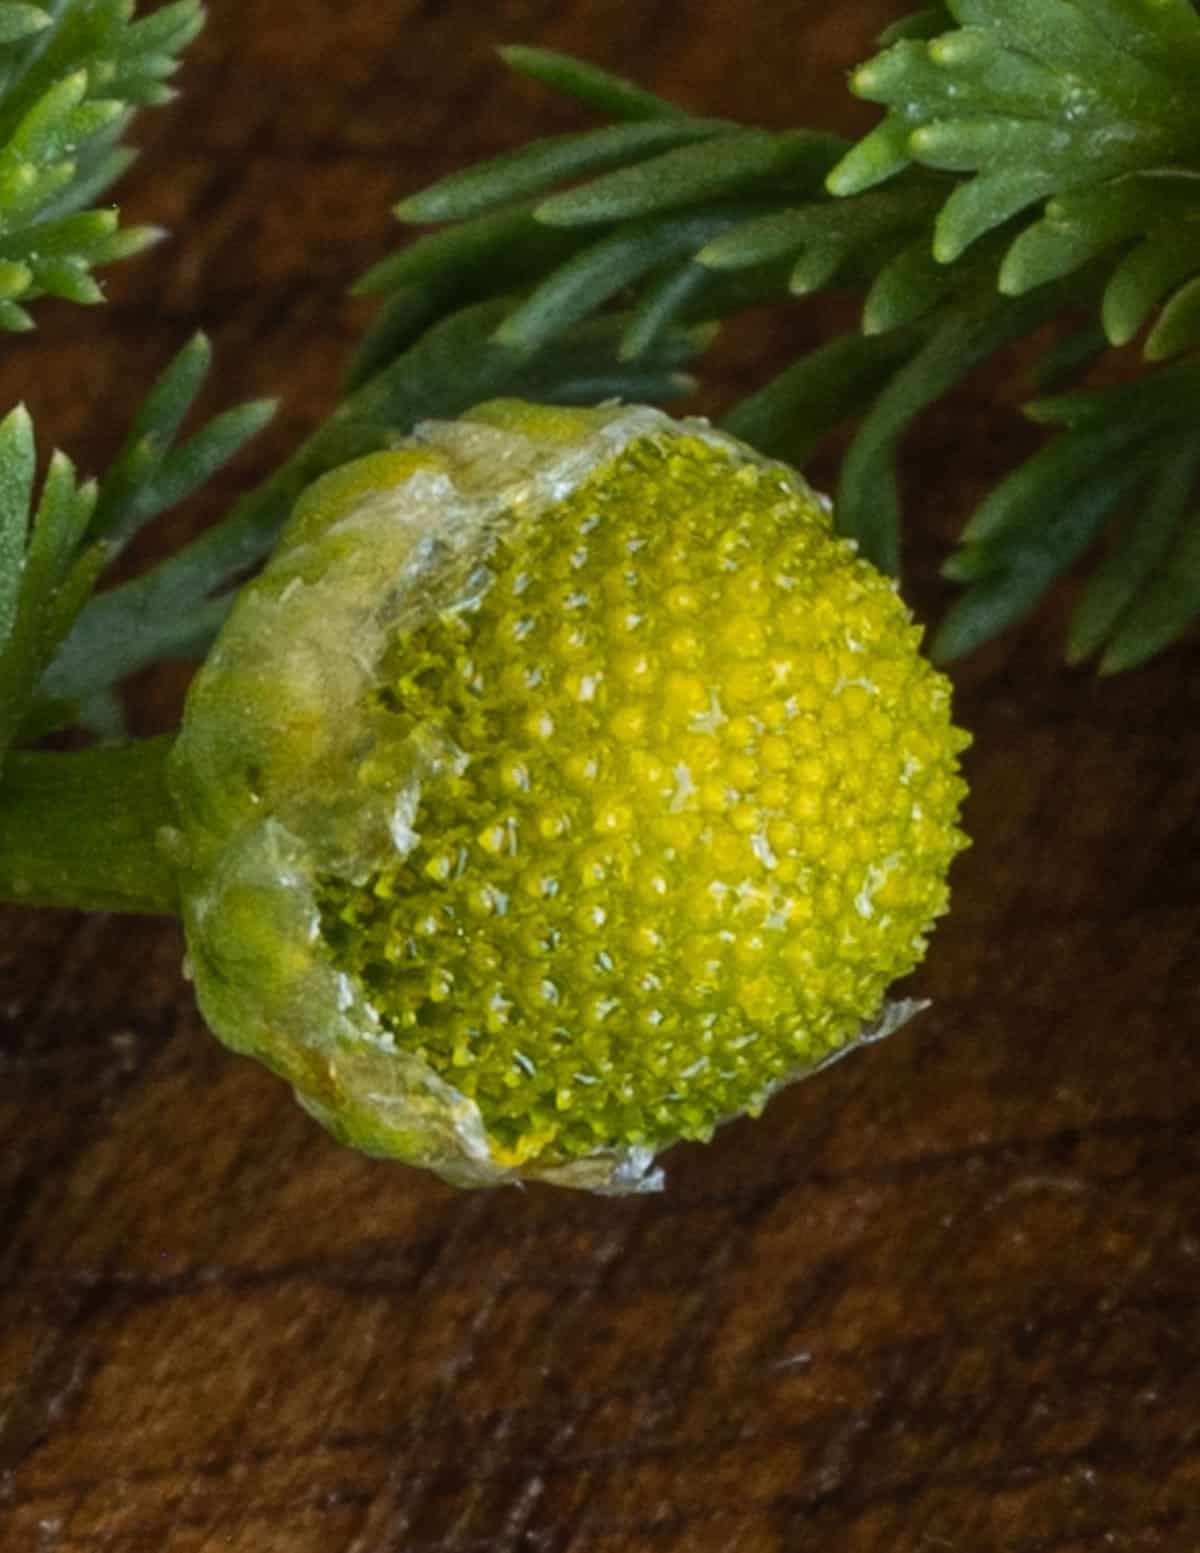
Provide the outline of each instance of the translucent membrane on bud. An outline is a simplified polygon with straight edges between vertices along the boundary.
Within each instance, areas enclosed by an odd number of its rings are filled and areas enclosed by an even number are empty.
[[[912,1008],[885,1002],[886,987],[920,960],[932,921],[947,907],[946,870],[964,840],[955,823],[962,791],[946,681],[917,654],[919,635],[890,583],[832,534],[826,507],[794,473],[694,421],[677,423],[647,408],[566,411],[503,403],[421,429],[404,449],[353,465],[313,487],[264,575],[246,588],[192,694],[173,774],[192,865],[186,918],[199,1000],[218,1035],[287,1076],[305,1105],[346,1142],[427,1166],[460,1185],[537,1177],[614,1192],[647,1188],[656,1151],[762,1106],[776,1088],[900,1021]]]

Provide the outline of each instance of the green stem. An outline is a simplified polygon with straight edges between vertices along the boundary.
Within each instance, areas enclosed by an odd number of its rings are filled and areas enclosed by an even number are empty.
[[[165,761],[172,742],[169,735],[115,746],[93,748],[74,753],[16,752],[8,755],[0,780],[0,900],[30,905],[138,913],[174,913],[177,909],[178,880],[160,846],[161,829],[175,822],[165,782]]]

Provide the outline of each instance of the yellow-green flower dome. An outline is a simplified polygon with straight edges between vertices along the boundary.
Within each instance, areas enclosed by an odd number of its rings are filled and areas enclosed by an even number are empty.
[[[269,569],[244,594],[191,695],[173,781],[191,859],[186,915],[198,997],[216,1032],[289,1077],[303,1102],[348,1142],[427,1165],[463,1184],[537,1175],[612,1190],[644,1185],[654,1153],[681,1138],[701,1138],[889,1020],[886,988],[915,965],[947,900],[946,870],[965,840],[955,824],[962,790],[947,682],[918,655],[919,634],[892,585],[833,534],[826,508],[794,473],[696,422],[677,423],[647,408],[568,411],[499,404],[421,430],[408,446],[331,475],[303,501]]]

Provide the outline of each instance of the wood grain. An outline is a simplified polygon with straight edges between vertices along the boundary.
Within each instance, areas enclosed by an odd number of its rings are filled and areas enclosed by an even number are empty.
[[[279,1084],[205,1034],[181,976],[173,923],[8,912],[0,928],[0,1547],[42,1553],[524,1553],[1188,1553],[1200,1545],[1200,833],[1200,699],[1195,641],[1145,671],[1102,685],[1059,666],[1062,605],[960,672],[959,717],[973,732],[970,852],[955,867],[955,902],[919,982],[935,1007],[897,1037],[778,1098],[763,1119],[672,1154],[665,1196],[614,1203],[544,1189],[470,1196],[340,1150],[300,1114]],[[324,412],[363,316],[344,285],[394,243],[389,202],[466,159],[581,120],[497,67],[492,45],[512,39],[575,49],[702,109],[781,126],[797,118],[849,130],[870,121],[843,93],[843,74],[894,7],[885,4],[576,0],[212,1],[209,29],[186,67],[182,102],[138,127],[147,154],[123,190],[128,215],[171,226],[170,244],[112,276],[107,310],[42,307],[38,336],[5,344],[0,401],[28,398],[42,433],[94,468],[110,453],[150,376],[195,326],[212,330],[219,356],[210,409],[252,393],[284,394],[280,424],[176,524],[176,536],[210,517]],[[932,564],[956,520],[1028,435],[999,406],[1013,386],[992,374],[923,425],[906,468],[915,517],[912,577],[922,607],[938,602]],[[704,403],[719,404],[763,376],[782,348],[830,326],[821,307],[749,322],[719,356]],[[133,717],[147,731],[172,718],[184,676],[166,670],[138,682]]]

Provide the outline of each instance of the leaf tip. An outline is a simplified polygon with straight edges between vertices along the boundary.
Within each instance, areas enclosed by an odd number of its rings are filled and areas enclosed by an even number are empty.
[[[1008,297],[1016,297],[1021,295],[1029,288],[1023,276],[1019,265],[1012,261],[1011,252],[1003,258],[997,275],[996,284],[999,294]]]
[[[948,265],[954,263],[963,253],[967,244],[958,233],[949,230],[939,217],[935,223],[931,249],[932,256],[938,264]]]
[[[870,99],[873,91],[878,89],[880,82],[879,73],[874,67],[874,61],[867,61],[852,70],[848,77],[847,84],[850,91],[855,95]]]
[[[427,224],[427,219],[424,213],[421,193],[405,197],[391,207],[391,213],[395,219],[403,223],[412,225]]]
[[[170,230],[164,226],[143,223],[125,228],[123,233],[124,247],[123,256],[132,256],[134,252],[141,252],[166,240],[170,235]]]
[[[518,350],[527,349],[529,343],[525,337],[525,333],[517,313],[514,314],[504,320],[488,337],[488,343],[507,349]]]
[[[1130,668],[1135,666],[1135,662],[1125,660],[1125,655],[1116,648],[1110,648],[1101,658],[1096,666],[1096,672],[1099,677],[1107,678],[1126,671]]]
[[[31,415],[24,401],[19,401],[0,422],[0,434],[8,434],[24,436],[32,434],[33,423]]]
[[[824,181],[827,192],[835,197],[843,197],[858,191],[859,181],[847,165],[852,153],[848,153],[828,173]]]
[[[944,138],[937,123],[919,125],[910,132],[907,141],[907,149],[915,159],[935,153]]]
[[[539,202],[532,211],[533,219],[544,225],[566,225],[578,223],[581,218],[576,209],[573,189],[560,194],[553,195]],[[586,222],[586,213],[582,218]]]
[[[1068,667],[1075,668],[1080,667],[1094,651],[1094,645],[1085,641],[1075,641],[1069,636],[1064,647],[1064,660]]]

